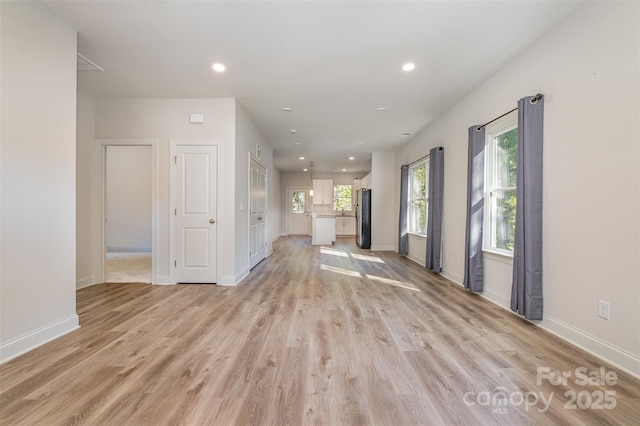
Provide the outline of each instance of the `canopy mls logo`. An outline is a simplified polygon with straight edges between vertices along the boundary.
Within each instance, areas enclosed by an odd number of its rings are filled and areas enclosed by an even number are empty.
[[[547,411],[556,395],[554,391],[547,394],[542,391],[526,391],[518,390],[510,392],[504,387],[498,387],[491,391],[485,391],[477,393],[471,391],[464,394],[463,401],[467,406],[474,406],[491,407],[493,414],[507,414],[510,407],[523,407],[525,412],[534,409],[542,413]],[[599,387],[616,386],[618,382],[618,376],[614,371],[601,367],[596,370],[590,370],[586,367],[579,367],[574,370],[562,371],[552,371],[550,367],[537,367],[536,384],[542,387],[546,382],[552,386],[566,386],[572,384],[579,387],[595,386]],[[594,390],[568,390],[563,393],[565,400],[563,408],[569,410],[579,409],[584,410],[591,409],[595,410],[614,409],[617,403],[615,391],[598,389]]]

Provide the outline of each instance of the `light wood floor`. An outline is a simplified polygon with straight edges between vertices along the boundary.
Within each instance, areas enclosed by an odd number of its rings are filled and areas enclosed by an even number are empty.
[[[393,253],[361,251],[350,240],[341,240],[333,247],[311,246],[308,238],[280,238],[274,245],[274,254],[260,264],[239,287],[222,287],[207,285],[154,286],[141,284],[105,284],[78,290],[78,308],[82,328],[1,366],[0,424],[172,425],[177,424],[335,425],[488,424],[637,424],[640,411],[640,381],[573,347],[504,310]],[[573,376],[563,385],[554,386],[547,380],[537,384],[537,368],[575,372],[575,368],[614,370],[619,378],[616,385],[577,385]],[[552,400],[547,410],[541,400],[526,409],[521,398],[534,402],[534,396]],[[580,395],[572,410],[566,392]],[[612,409],[594,407],[599,397],[602,407],[616,406]]]

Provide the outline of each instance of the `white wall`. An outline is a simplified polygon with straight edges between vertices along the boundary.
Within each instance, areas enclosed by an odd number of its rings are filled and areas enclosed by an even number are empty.
[[[396,175],[399,174],[399,168],[396,174],[395,155],[393,152],[374,152],[372,155],[371,178],[371,193],[372,201],[371,224],[371,250],[393,250],[397,248],[398,208],[396,208],[397,201],[391,200],[388,197],[396,193],[395,182]]]
[[[95,220],[98,214],[96,204],[93,200],[95,180],[94,166],[95,156],[95,99],[81,92],[77,92],[77,111],[76,180],[76,284],[78,289],[97,283],[96,273],[99,259],[95,249],[98,237]]]
[[[287,201],[288,188],[312,188],[311,179],[311,174],[308,172],[281,172],[279,185],[281,196],[278,201],[281,214],[280,232],[282,236],[287,234],[286,228],[287,212],[288,210]],[[367,173],[340,173],[318,172],[313,172],[313,179],[332,179],[334,184],[349,184],[353,185],[355,179],[360,179]],[[313,206],[308,206],[308,210],[314,210]]]
[[[0,361],[7,360],[76,328],[78,324],[75,302],[76,276],[76,181],[76,32],[51,14],[41,5],[30,2],[0,2],[1,28],[1,98],[0,197],[1,203],[0,236]]]
[[[267,214],[268,218],[267,253],[271,254],[272,250],[273,231],[269,229],[271,222],[271,212],[272,208],[270,195],[273,190],[273,178],[274,173],[273,162],[273,151],[261,134],[240,103],[236,101],[235,106],[236,139],[235,202],[236,234],[235,239],[236,243],[235,250],[235,283],[237,283],[249,273],[249,155],[257,156],[257,145],[260,145],[261,157],[259,161],[265,168],[267,172]]]
[[[640,375],[640,224],[639,82],[640,77],[639,6],[637,2],[622,3],[589,3],[475,90],[396,153],[396,168],[427,153],[430,148],[441,145],[445,148],[444,247],[444,275],[459,283],[463,280],[466,191],[467,127],[490,120],[514,107],[518,98],[540,92],[545,94],[544,213],[544,282],[545,314],[541,326],[634,373]],[[511,265],[501,260],[486,258],[485,296],[506,308],[510,295]],[[611,302],[611,321],[596,317],[598,298]],[[396,195],[400,183],[396,177]]]
[[[218,225],[218,283],[235,284],[235,211],[234,207],[235,193],[235,99],[97,99],[96,104],[96,138],[149,139],[159,139],[160,143],[158,179],[159,179],[159,215],[158,220],[159,238],[158,243],[159,249],[157,270],[159,283],[169,283],[170,265],[169,227],[170,221],[169,191],[170,179],[170,139],[213,139],[219,141],[218,162],[219,160]],[[189,124],[190,113],[205,113],[205,124]]]
[[[152,146],[107,146],[106,151],[106,246],[110,250],[151,251],[152,239]]]

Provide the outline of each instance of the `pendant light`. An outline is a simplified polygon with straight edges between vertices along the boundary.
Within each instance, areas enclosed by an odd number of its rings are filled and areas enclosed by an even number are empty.
[[[313,197],[314,193],[313,188],[313,180],[312,175],[313,161],[310,161],[309,165],[310,177],[310,186],[309,195]]]

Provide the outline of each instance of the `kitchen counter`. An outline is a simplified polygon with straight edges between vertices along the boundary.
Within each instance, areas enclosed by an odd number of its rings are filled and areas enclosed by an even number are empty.
[[[336,237],[336,218],[332,215],[318,215],[317,212],[312,212],[312,245],[334,244]]]

